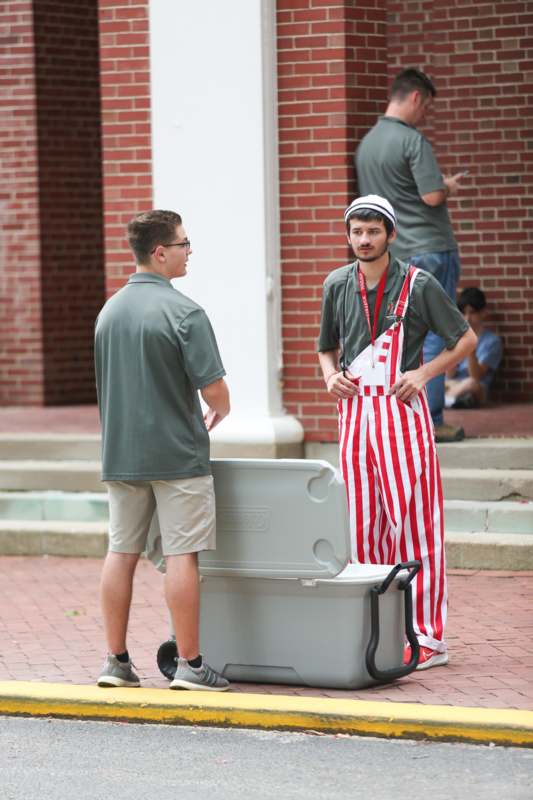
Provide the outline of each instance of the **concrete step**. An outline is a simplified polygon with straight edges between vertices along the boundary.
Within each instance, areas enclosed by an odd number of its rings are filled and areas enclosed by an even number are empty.
[[[487,439],[473,439],[451,444],[439,444],[437,447],[441,468],[452,468],[533,469],[533,438],[517,438]],[[100,434],[92,434],[58,433],[54,434],[40,433],[0,433],[0,459],[7,460],[79,460],[83,459],[96,460],[100,459]],[[336,466],[338,462],[338,447],[336,443],[324,443],[308,442],[305,446],[306,458],[323,458]]]
[[[103,557],[107,550],[107,522],[43,521],[30,520],[0,520],[0,555],[48,555],[78,557]]]
[[[533,470],[533,439],[509,439],[469,439],[461,442],[437,445],[437,449],[441,468],[457,468],[527,470]]]
[[[458,500],[444,500],[444,507],[445,529],[451,532],[480,532],[504,534],[533,534],[533,501],[480,501]]]
[[[105,522],[108,518],[108,500],[106,492],[83,492],[37,491],[19,492],[0,492],[0,520],[34,520],[92,522]],[[448,500],[444,502],[445,523],[446,530],[467,532],[480,531],[492,533],[533,534],[533,501],[482,501]]]
[[[73,521],[82,522],[105,522],[109,515],[107,493],[101,492],[27,491],[29,492],[0,492],[0,519]]]
[[[472,439],[451,444],[438,444],[437,449],[441,468],[485,469],[533,470],[533,438],[521,439],[512,438],[506,439],[488,439]],[[305,447],[305,457],[323,459],[338,467],[338,444],[332,443],[306,442]]]
[[[49,490],[103,492],[105,488],[100,479],[100,462],[89,460],[82,461],[17,460],[13,461],[0,461],[0,490],[22,491],[35,490]],[[461,469],[443,468],[442,473],[444,497],[448,499],[473,501],[526,500],[533,500],[533,471],[523,470],[483,469]]]
[[[47,490],[104,492],[105,488],[101,481],[101,466],[99,461],[93,460],[1,460],[0,465],[0,490],[24,491],[29,490]]]
[[[438,445],[439,459],[442,448],[444,448],[444,466],[441,462],[441,469],[444,497],[448,500],[497,500],[520,499],[533,500],[533,469],[518,468],[519,464],[529,464],[529,448],[533,439],[501,440],[522,443],[504,457],[505,449],[500,446],[499,440],[483,440],[486,445],[473,450],[476,458],[467,452],[470,442],[458,442],[454,444]],[[305,447],[306,458],[321,458],[338,467],[338,451],[335,443],[308,442]],[[467,467],[460,466],[469,456],[468,460],[480,460],[473,466]],[[514,454],[516,458],[513,468],[501,466],[504,463],[513,463]],[[489,464],[499,462],[500,466],[491,467]],[[456,459],[452,456],[456,452]]]
[[[491,501],[517,500],[522,499],[533,500],[533,471],[526,470],[480,469],[445,468],[441,470],[443,486],[443,494],[446,499],[452,499],[474,501],[486,500]]]
[[[11,460],[25,459],[64,460],[77,460],[81,459],[98,460],[100,456],[100,444],[101,440],[98,434],[60,433],[0,433],[0,459]]]
[[[48,555],[74,557],[103,557],[107,549],[107,524],[103,522],[83,522],[16,520],[0,520],[0,556],[19,555]],[[469,533],[447,531],[445,536],[448,568],[458,568],[500,570],[533,570],[533,535],[489,533],[485,532]]]
[[[447,532],[445,537],[447,565],[449,569],[455,568],[473,569],[533,571],[533,535],[515,534],[503,534],[482,532],[476,533],[454,532]]]

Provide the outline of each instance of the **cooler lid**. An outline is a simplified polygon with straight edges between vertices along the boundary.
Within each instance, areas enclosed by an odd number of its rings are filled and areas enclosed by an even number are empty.
[[[217,519],[217,551],[205,551],[200,554],[200,570],[203,575],[280,578],[332,578],[343,570],[350,558],[350,538],[346,492],[342,477],[329,463],[319,460],[216,459],[211,462],[215,484]]]

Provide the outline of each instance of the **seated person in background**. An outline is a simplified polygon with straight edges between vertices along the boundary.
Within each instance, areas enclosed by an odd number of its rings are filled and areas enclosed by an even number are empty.
[[[445,403],[447,408],[470,408],[486,404],[490,385],[502,358],[502,339],[484,326],[487,309],[486,295],[479,288],[469,287],[462,291],[458,300],[458,307],[471,327],[478,337],[476,350],[458,364],[456,368],[447,374]]]

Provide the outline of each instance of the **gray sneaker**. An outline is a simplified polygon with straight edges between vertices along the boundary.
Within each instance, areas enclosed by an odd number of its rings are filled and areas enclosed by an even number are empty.
[[[195,690],[224,691],[228,690],[230,686],[229,681],[224,678],[204,662],[201,667],[197,668],[191,667],[186,659],[178,657],[176,674],[170,685],[170,689],[186,689]]]
[[[104,663],[100,677],[98,678],[97,685],[103,687],[140,687],[140,682],[139,678],[133,670],[131,660],[126,663],[120,662],[115,655],[108,655]]]

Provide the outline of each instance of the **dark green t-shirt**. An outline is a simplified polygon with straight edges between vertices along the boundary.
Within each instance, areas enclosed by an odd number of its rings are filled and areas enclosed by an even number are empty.
[[[346,367],[371,343],[370,334],[362,303],[355,267],[353,263],[330,272],[324,283],[320,332],[318,344],[318,352],[335,350],[340,346],[344,350]],[[421,269],[410,292],[405,365],[406,369],[415,369],[420,365],[422,348],[426,334],[430,330],[442,337],[446,348],[451,350],[469,327],[461,313],[434,277]],[[394,323],[385,317],[393,314],[407,271],[407,264],[392,258],[389,267],[377,325],[376,338]],[[373,322],[377,286],[367,292],[371,318]]]
[[[157,274],[138,272],[130,276],[128,283],[106,302],[97,319],[95,330],[95,360],[98,401],[102,426],[102,444],[103,480],[152,480],[185,478],[210,474],[209,442],[197,391],[225,376],[213,330],[203,309],[173,287],[169,281]]]
[[[415,128],[394,117],[385,116],[380,119],[361,141],[356,154],[356,165],[360,195],[377,194],[389,200],[397,216],[397,239],[391,245],[391,254],[403,260],[427,253],[442,252],[456,249],[457,245],[451,225],[446,202],[434,207],[428,205],[421,199],[421,195],[444,189],[443,179],[431,146],[427,139]]]

